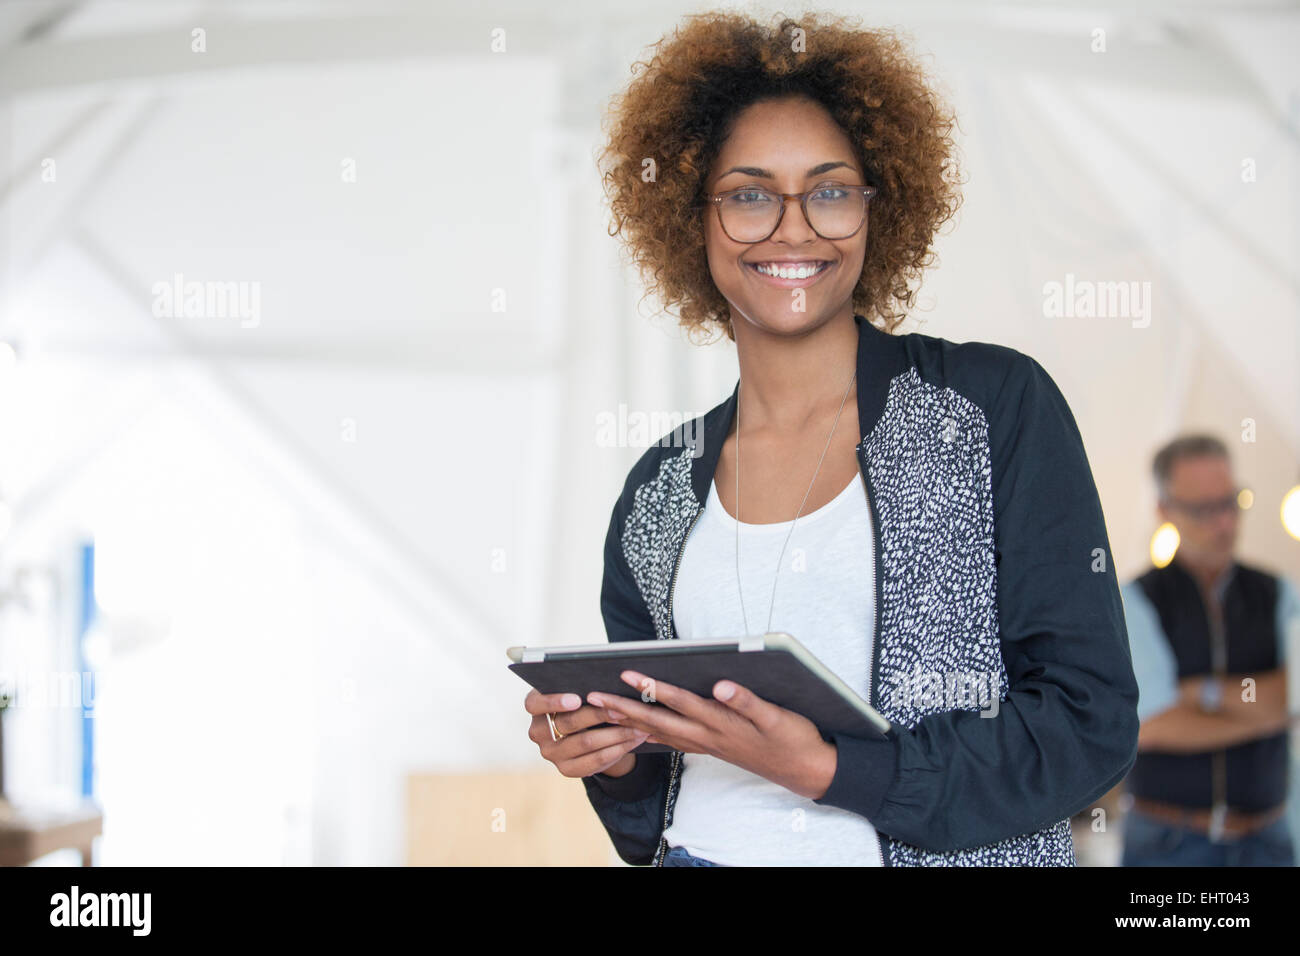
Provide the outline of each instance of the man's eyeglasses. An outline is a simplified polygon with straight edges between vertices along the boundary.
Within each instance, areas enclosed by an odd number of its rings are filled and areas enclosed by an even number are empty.
[[[1239,490],[1224,498],[1202,502],[1191,502],[1169,497],[1162,499],[1167,506],[1172,506],[1186,514],[1195,521],[1202,522],[1212,520],[1224,513],[1236,513],[1240,511]]]
[[[805,217],[812,229],[823,239],[832,240],[847,239],[859,231],[866,220],[869,200],[876,194],[878,187],[834,184],[820,186],[801,194],[785,194],[759,187],[745,187],[716,194],[707,194],[705,200],[717,208],[721,226],[728,237],[737,242],[756,243],[768,239],[778,228],[789,200],[799,200]]]

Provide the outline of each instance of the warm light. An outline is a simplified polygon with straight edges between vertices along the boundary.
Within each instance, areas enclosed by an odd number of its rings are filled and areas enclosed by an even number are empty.
[[[1152,563],[1157,567],[1163,568],[1171,562],[1180,542],[1180,537],[1177,530],[1172,523],[1166,522],[1156,529],[1152,537],[1150,545],[1150,554]]]
[[[1241,510],[1248,510],[1252,507],[1254,499],[1253,490],[1246,488],[1242,488],[1237,496],[1238,504]]]
[[[1300,541],[1300,484],[1289,490],[1283,498],[1281,506],[1281,518],[1284,529],[1294,538]]]

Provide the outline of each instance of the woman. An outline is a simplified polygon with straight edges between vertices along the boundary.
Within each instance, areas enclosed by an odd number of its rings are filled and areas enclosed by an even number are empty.
[[[949,117],[895,37],[811,16],[765,28],[740,14],[692,17],[657,52],[616,104],[606,172],[619,232],[664,301],[691,332],[719,327],[736,345],[741,377],[728,400],[647,450],[629,474],[608,526],[601,607],[610,641],[791,633],[893,723],[889,737],[869,740],[833,734],[727,680],[706,699],[642,674],[623,674],[644,699],[529,693],[530,737],[563,775],[580,778],[621,859],[633,864],[1074,865],[1068,818],[1122,780],[1137,754],[1136,688],[1104,521],[1080,435],[1064,398],[1038,362],[1008,347],[892,333],[905,316],[936,231],[958,208]],[[631,753],[645,739],[672,747],[671,753]]]

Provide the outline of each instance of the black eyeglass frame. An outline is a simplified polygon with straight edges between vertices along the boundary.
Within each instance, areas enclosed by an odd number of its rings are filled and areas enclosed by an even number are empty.
[[[1240,494],[1242,489],[1238,488],[1231,494],[1215,501],[1197,502],[1189,502],[1166,495],[1160,499],[1165,506],[1181,511],[1199,524],[1215,520],[1219,515],[1225,513],[1240,514],[1243,509],[1240,502]]]
[[[805,220],[811,229],[820,237],[829,241],[837,241],[850,238],[855,235],[867,221],[871,199],[879,192],[878,187],[867,185],[849,185],[834,183],[823,183],[812,189],[799,194],[784,194],[768,188],[751,186],[730,190],[715,194],[705,194],[704,204],[712,205],[717,210],[719,223],[724,232],[732,241],[751,244],[765,241],[771,237],[780,226],[789,200],[798,198]],[[762,192],[772,196],[780,196],[781,208],[776,221],[769,233],[760,239],[749,240],[737,239],[727,231],[721,215],[721,202],[729,197],[744,192]],[[864,201],[862,217],[856,228],[845,236],[825,236],[813,226],[807,210],[808,196],[826,189],[860,190],[864,195]]]

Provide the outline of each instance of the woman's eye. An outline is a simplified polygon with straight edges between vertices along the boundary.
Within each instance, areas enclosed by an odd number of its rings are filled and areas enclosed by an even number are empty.
[[[743,192],[737,193],[733,197],[736,201],[744,203],[759,203],[770,200],[770,196],[765,192],[758,190],[748,190]]]
[[[843,199],[848,195],[847,191],[841,187],[835,186],[820,187],[812,196],[813,200],[826,201],[835,201]]]

